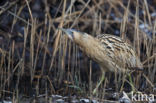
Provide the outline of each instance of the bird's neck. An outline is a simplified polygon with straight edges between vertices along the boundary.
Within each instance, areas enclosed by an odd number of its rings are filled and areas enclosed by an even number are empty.
[[[89,35],[85,36],[87,37],[80,37],[79,39],[75,40],[75,43],[79,45],[80,49],[86,54],[88,55],[86,56],[92,57],[90,56],[94,56],[95,52],[97,52],[99,45],[98,39],[93,37]]]

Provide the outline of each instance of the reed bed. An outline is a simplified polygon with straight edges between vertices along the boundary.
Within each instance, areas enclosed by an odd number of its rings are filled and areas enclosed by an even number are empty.
[[[66,95],[70,96],[75,95],[79,97],[95,98],[99,100],[109,100],[109,94],[134,91],[139,91],[143,93],[152,94],[156,94],[156,13],[155,0],[103,0],[30,0],[23,1],[17,0],[14,1],[8,0],[0,3],[0,98],[11,97],[14,102],[17,102],[21,96],[23,96],[31,98],[31,96],[37,97],[43,95],[48,102],[47,96],[54,94]],[[98,82],[100,73],[99,66],[80,51],[78,47],[73,43],[59,30],[56,28],[73,28],[82,32],[86,32],[94,36],[104,33],[107,33],[119,36],[133,45],[134,48],[144,66],[144,70],[142,74],[138,73],[133,73],[127,77],[111,73],[107,73],[106,78],[96,95],[93,95],[92,92]]]

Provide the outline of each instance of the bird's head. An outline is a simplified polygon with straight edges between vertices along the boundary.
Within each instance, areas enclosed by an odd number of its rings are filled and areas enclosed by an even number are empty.
[[[61,30],[68,36],[68,38],[72,40],[72,41],[81,40],[83,38],[85,37],[83,37],[84,35],[85,34],[74,29],[70,29],[58,28]]]

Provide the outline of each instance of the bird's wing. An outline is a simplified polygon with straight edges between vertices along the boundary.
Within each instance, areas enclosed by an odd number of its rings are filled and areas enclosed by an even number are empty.
[[[130,44],[127,43],[119,37],[108,34],[102,34],[104,35],[100,35],[96,37],[100,40],[101,45],[105,47],[103,48],[106,49],[106,53],[108,54],[106,54],[110,59],[110,63],[114,66],[116,66],[120,68],[127,68],[125,69],[132,67],[136,67],[136,55],[133,49]]]

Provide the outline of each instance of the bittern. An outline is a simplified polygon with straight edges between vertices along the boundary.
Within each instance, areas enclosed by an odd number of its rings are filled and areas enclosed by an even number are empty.
[[[130,44],[126,42],[122,39],[120,37],[109,34],[105,34],[99,35],[96,37],[94,37],[86,33],[77,31],[73,29],[66,29],[60,28],[69,38],[70,39],[77,44],[80,49],[81,50],[90,58],[99,64],[100,67],[103,74],[101,79],[100,84],[102,83],[104,77],[104,73],[107,71],[109,71],[118,73],[122,72],[121,73],[130,71],[134,68],[138,68],[142,69],[142,63],[141,63],[139,58],[136,54],[136,53]]]

